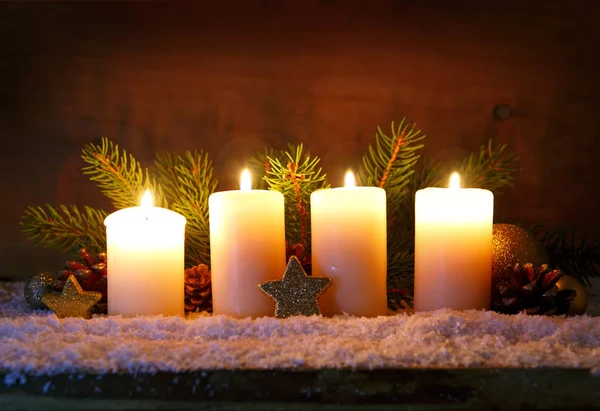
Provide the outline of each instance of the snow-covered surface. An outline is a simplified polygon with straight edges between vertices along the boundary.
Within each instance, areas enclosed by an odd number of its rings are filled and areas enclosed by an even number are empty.
[[[412,367],[535,367],[552,366],[600,369],[600,317],[589,316],[571,317],[506,316],[490,312],[441,310],[429,313],[405,314],[369,319],[340,316],[335,318],[299,317],[282,320],[273,318],[249,319],[235,319],[222,316],[162,317],[143,317],[128,319],[119,317],[97,316],[90,320],[72,318],[60,320],[50,312],[30,310],[23,297],[23,283],[0,283],[0,368],[6,375],[4,384],[16,383],[25,374],[33,375],[88,372],[94,373],[180,371],[220,369],[278,369],[347,367],[364,369]],[[598,298],[594,296],[589,310],[590,314],[600,314]]]

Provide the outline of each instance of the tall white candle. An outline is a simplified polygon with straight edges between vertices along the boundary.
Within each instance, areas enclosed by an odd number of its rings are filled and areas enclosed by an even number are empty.
[[[249,172],[245,170],[242,175],[240,190],[236,190],[213,193],[209,198],[210,233],[213,310],[214,314],[224,314],[240,318],[247,317],[273,316],[275,311],[273,301],[261,292],[257,285],[264,282],[282,278],[286,265],[285,256],[284,198],[281,192],[262,190],[252,190]]]
[[[184,243],[186,219],[182,215],[167,209],[152,206],[151,194],[147,191],[143,198],[141,206],[123,209],[109,215],[105,220],[107,240],[107,298],[109,315],[121,315],[129,317],[139,315],[184,315]]]
[[[455,172],[451,178],[450,188],[428,188],[420,190],[416,193],[415,209],[415,226],[414,305],[415,311],[427,311],[441,308],[464,309],[489,309],[491,296],[492,237],[493,219],[493,194],[489,190],[460,188],[459,177]]]
[[[321,297],[319,304],[322,314],[328,316],[346,313],[350,315],[372,317],[387,314],[387,294],[386,287],[387,265],[386,194],[383,189],[376,187],[356,187],[354,181],[354,176],[350,171],[346,176],[345,187],[314,191],[311,196],[312,270],[313,276],[327,276],[333,279],[332,287]]]

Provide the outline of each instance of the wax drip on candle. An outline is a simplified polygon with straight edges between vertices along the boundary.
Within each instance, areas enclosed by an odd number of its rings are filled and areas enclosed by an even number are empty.
[[[449,188],[453,189],[457,189],[460,188],[460,178],[458,173],[455,172],[451,175],[450,180]]]
[[[147,220],[149,220],[149,212],[150,210],[153,206],[153,201],[152,196],[149,190],[146,190],[141,200],[141,206],[144,211],[146,221]]]
[[[348,170],[345,175],[345,187],[354,187],[356,186],[355,177],[352,171],[350,170]]]
[[[240,188],[241,191],[250,191],[252,188],[252,183],[250,174],[248,170],[249,169],[244,169],[241,175]]]

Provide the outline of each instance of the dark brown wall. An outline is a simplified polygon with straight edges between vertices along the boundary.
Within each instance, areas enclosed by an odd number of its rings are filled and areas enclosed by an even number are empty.
[[[49,202],[108,205],[93,184],[81,176],[79,154],[82,145],[106,135],[144,161],[150,161],[156,149],[204,148],[213,156],[224,189],[232,186],[246,157],[265,146],[301,141],[320,158],[333,183],[341,179],[343,169],[355,165],[379,124],[388,129],[390,121],[406,116],[428,134],[426,155],[447,160],[479,147],[490,137],[497,143],[507,143],[522,159],[522,169],[515,188],[496,200],[497,214],[580,226],[600,230],[599,204],[594,163],[599,157],[599,94],[596,20],[588,6],[574,2],[500,2],[494,7],[483,1],[454,2],[436,1],[407,2],[387,0],[224,1],[199,3],[193,7],[179,3],[155,2],[1,3],[0,12],[0,131],[4,144],[1,163],[0,276],[24,277],[43,269],[54,269],[63,256],[31,247],[19,234],[18,221],[25,206]],[[499,123],[490,115],[495,104],[507,103],[519,111],[517,116]]]

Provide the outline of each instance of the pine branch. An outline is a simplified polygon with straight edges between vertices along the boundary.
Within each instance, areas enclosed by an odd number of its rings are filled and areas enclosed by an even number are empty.
[[[286,240],[291,244],[302,244],[307,253],[310,249],[310,224],[308,220],[310,213],[310,194],[315,190],[329,187],[325,174],[321,174],[322,169],[317,167],[320,160],[317,156],[312,158],[308,152],[303,153],[303,144],[297,146],[291,145],[285,153],[286,160],[282,161],[278,158],[269,157],[270,169],[264,179],[271,190],[279,191],[284,195],[285,207]]]
[[[388,252],[388,260],[387,285],[388,289],[400,289],[405,291],[409,294],[412,294],[414,286],[414,238],[409,241],[413,244],[412,248],[402,250],[398,246],[395,252],[392,253]]]
[[[159,151],[155,153],[154,169],[157,180],[169,202],[170,203],[180,200],[180,194],[178,190],[178,176],[176,170],[177,165],[181,163],[181,159],[177,154],[164,151]]]
[[[501,193],[501,189],[507,186],[512,186],[515,179],[514,174],[520,170],[516,165],[519,160],[517,156],[506,151],[507,145],[498,146],[495,150],[492,146],[492,140],[490,139],[487,144],[480,148],[479,153],[473,153],[463,160],[458,170],[460,177],[462,187],[471,187],[492,190],[496,196]],[[449,179],[449,175],[443,185],[447,186]]]
[[[393,312],[397,312],[409,308],[413,308],[413,299],[410,294],[406,290],[406,288],[388,288],[387,292],[388,298],[388,306]]]
[[[439,181],[437,165],[425,160],[423,165],[417,168],[411,177],[405,193],[399,200],[397,210],[393,215],[388,215],[388,288],[393,289],[405,290],[411,293],[414,287],[414,246],[415,226],[414,199],[417,191],[422,188],[435,186]]]
[[[412,273],[412,258],[414,243],[414,225],[413,221],[414,211],[414,196],[410,196],[415,179],[415,168],[420,156],[417,152],[424,146],[418,142],[425,138],[415,124],[409,125],[404,117],[396,128],[393,122],[391,128],[391,135],[386,135],[378,126],[374,145],[369,145],[367,153],[363,154],[362,164],[358,171],[359,181],[364,185],[380,187],[386,189],[387,199],[387,216],[388,288],[392,290],[412,290],[413,286]]]
[[[155,161],[159,182],[163,185],[171,200],[171,208],[185,217],[187,221],[186,226],[186,266],[190,267],[201,263],[210,265],[210,259],[208,197],[215,191],[217,183],[212,162],[207,153],[201,151],[186,151],[183,157],[162,152],[158,153]]]
[[[359,181],[364,185],[384,188],[388,191],[392,190],[397,193],[401,193],[409,182],[409,178],[414,172],[414,168],[420,156],[416,152],[424,145],[415,143],[425,138],[416,128],[416,124],[409,125],[404,117],[396,129],[392,121],[391,129],[392,135],[388,136],[378,127],[375,138],[375,144],[368,147],[368,152],[363,155],[362,163],[359,169]]]
[[[277,150],[270,148],[265,148],[264,150],[259,152],[249,160],[249,169],[252,179],[252,187],[259,189],[270,189],[268,182],[265,177],[267,177],[272,169],[270,159],[277,159],[282,163],[286,162],[287,157],[285,150]],[[289,150],[293,152],[293,150],[290,145]]]
[[[600,245],[597,236],[593,236],[588,233],[581,233],[574,229],[568,226],[562,226],[550,228],[545,228],[540,223],[529,227],[529,231],[533,233],[546,248],[549,259],[548,263],[552,267],[561,269],[565,274],[573,276],[577,278],[586,285],[591,286],[590,278],[595,277],[600,277]]]
[[[435,187],[441,183],[438,173],[438,166],[425,159],[420,167],[415,167],[415,172],[410,176],[409,181],[406,187],[405,193],[398,201],[397,211],[388,218],[395,224],[398,220],[398,225],[409,228],[408,233],[411,235],[401,237],[408,241],[410,237],[414,237],[414,216],[415,206],[414,201],[417,191],[423,188],[430,187]],[[408,249],[408,245],[412,246],[412,242],[407,242],[402,249]]]
[[[398,153],[401,147],[406,144],[406,132],[403,130],[400,134],[397,140],[393,146],[392,153],[388,162],[385,170],[378,185],[380,188],[384,188],[389,177],[393,166],[396,162],[398,155]],[[393,131],[393,124],[392,129]]]
[[[154,206],[167,207],[167,202],[161,188],[154,179],[150,177],[148,169],[143,169],[138,161],[124,150],[119,150],[118,145],[114,144],[105,137],[103,137],[100,145],[91,143],[85,146],[82,152],[82,159],[90,165],[83,168],[84,174],[90,175],[90,180],[94,181],[105,195],[112,200],[113,205],[118,209],[138,206],[144,191],[148,189],[152,192]]]
[[[43,207],[27,207],[20,223],[22,233],[37,245],[49,248],[56,248],[70,255],[77,255],[77,251],[81,246],[92,252],[106,251],[106,239],[104,221],[107,215],[105,211],[91,208],[85,205],[83,212],[79,210],[77,206],[73,205],[68,206],[62,205],[56,208],[50,205]]]

